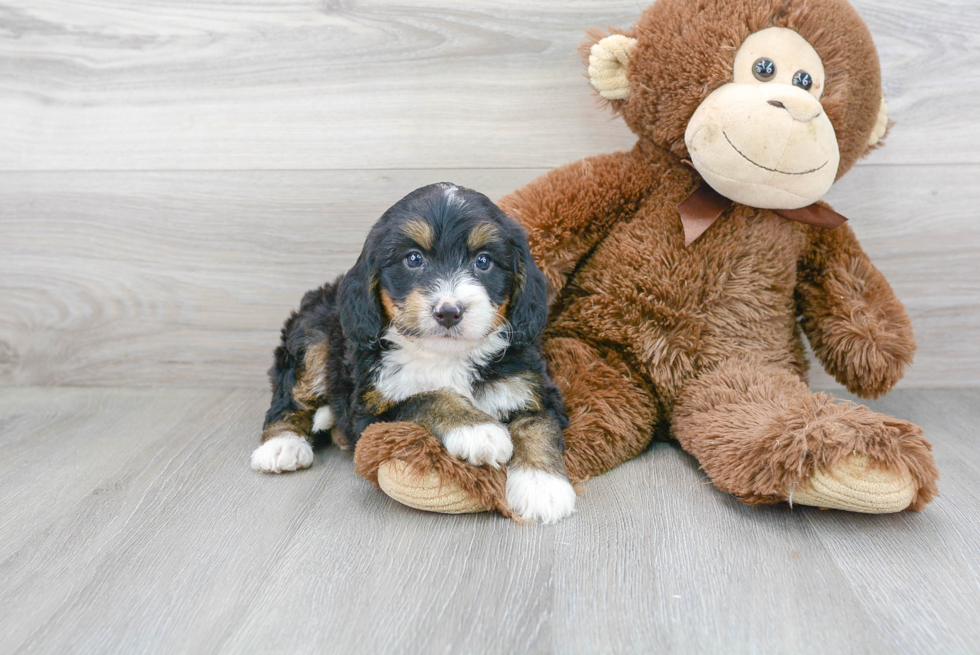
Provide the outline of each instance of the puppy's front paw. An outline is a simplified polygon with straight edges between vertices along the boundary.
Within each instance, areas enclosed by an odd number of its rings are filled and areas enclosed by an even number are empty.
[[[576,496],[575,490],[565,477],[539,470],[517,468],[509,470],[506,485],[506,495],[508,503],[512,510],[526,520],[543,523],[553,523],[574,513]]]
[[[496,468],[509,460],[513,452],[513,446],[509,433],[505,427],[496,423],[484,423],[456,428],[447,432],[443,441],[448,452],[454,456],[476,466],[489,464]]]
[[[298,469],[308,468],[313,463],[313,453],[311,445],[304,439],[296,435],[273,437],[254,450],[251,456],[251,468],[255,470],[270,473],[280,473],[286,471],[294,471]]]

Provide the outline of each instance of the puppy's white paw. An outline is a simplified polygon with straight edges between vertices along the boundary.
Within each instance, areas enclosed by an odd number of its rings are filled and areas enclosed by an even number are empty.
[[[330,430],[336,424],[336,419],[330,407],[328,406],[322,406],[315,411],[312,426],[312,432],[320,432]]]
[[[451,430],[445,435],[443,442],[449,453],[458,458],[477,466],[485,464],[489,464],[496,468],[509,460],[513,452],[513,446],[508,430],[502,425],[495,423],[484,423],[480,424],[465,426]]]
[[[572,514],[575,508],[576,494],[574,488],[565,477],[539,470],[515,468],[509,470],[506,485],[506,498],[511,509],[524,519],[541,523],[554,523]]]
[[[255,470],[270,473],[280,473],[286,471],[294,471],[298,469],[308,468],[313,463],[313,453],[311,445],[304,439],[296,435],[273,437],[254,450],[251,456],[251,468]]]

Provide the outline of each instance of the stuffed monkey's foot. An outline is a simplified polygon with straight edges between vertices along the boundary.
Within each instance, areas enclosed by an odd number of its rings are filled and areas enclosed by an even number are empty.
[[[377,471],[377,485],[391,498],[407,506],[422,510],[450,514],[483,512],[490,509],[453,480],[444,481],[433,471],[423,472],[400,460],[387,460],[380,464]]]
[[[688,384],[678,399],[673,418],[673,432],[684,448],[696,457],[717,487],[750,504],[784,502],[868,513],[883,513],[922,509],[937,492],[938,473],[929,443],[922,436],[922,429],[906,421],[879,414],[863,406],[837,400],[824,393],[813,394],[794,373],[756,360],[730,360]]]
[[[357,443],[354,455],[355,471],[395,500],[412,508],[443,513],[468,513],[495,510],[507,516],[513,515],[507,504],[505,489],[506,475],[504,469],[487,466],[473,466],[450,455],[438,440],[424,428],[414,423],[376,423],[365,429]]]
[[[892,471],[875,468],[865,455],[850,455],[827,469],[816,470],[810,477],[790,494],[788,499],[791,504],[804,505],[866,513],[891,513],[901,511],[909,507],[915,498],[918,487],[908,470]]]

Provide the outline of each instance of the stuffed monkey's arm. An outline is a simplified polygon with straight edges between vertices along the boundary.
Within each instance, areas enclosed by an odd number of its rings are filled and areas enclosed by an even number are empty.
[[[619,152],[587,158],[554,170],[536,179],[500,200],[498,204],[508,214],[520,222],[527,230],[531,252],[537,265],[545,274],[551,286],[552,298],[557,295],[578,263],[608,232],[615,223],[634,214],[641,203],[656,186],[652,167],[631,152]]]
[[[905,366],[911,363],[915,346],[910,319],[885,278],[872,264],[861,248],[849,226],[845,225],[831,231],[810,227],[810,246],[800,264],[796,293],[797,309],[802,318],[802,326],[817,357],[832,376],[849,390],[863,397],[877,397],[889,391],[902,376]]]

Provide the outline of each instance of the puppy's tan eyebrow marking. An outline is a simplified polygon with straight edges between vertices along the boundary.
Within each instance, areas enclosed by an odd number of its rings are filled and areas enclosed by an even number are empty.
[[[467,246],[472,251],[478,250],[486,246],[499,238],[499,233],[497,227],[489,223],[480,223],[471,230],[467,239]]]
[[[423,249],[428,250],[432,249],[434,242],[434,235],[432,227],[425,221],[416,219],[409,221],[402,226],[401,231]]]

